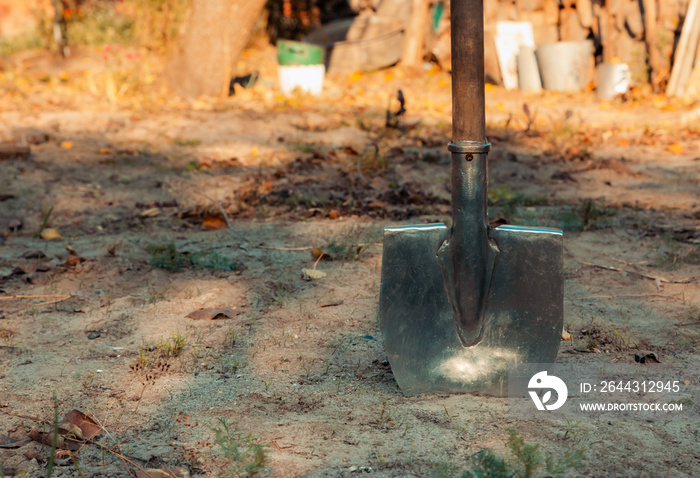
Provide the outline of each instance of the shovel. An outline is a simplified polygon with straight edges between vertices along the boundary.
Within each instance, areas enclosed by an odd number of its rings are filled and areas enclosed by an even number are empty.
[[[452,163],[452,227],[443,224],[391,227],[385,229],[380,298],[380,320],[389,362],[400,388],[408,395],[435,392],[476,392],[498,396],[507,395],[507,366],[519,363],[553,363],[556,357],[563,327],[562,231],[553,228],[511,226],[489,227],[487,215],[487,155],[491,147],[485,138],[483,0],[452,0],[451,4],[453,127],[453,138],[448,147]]]

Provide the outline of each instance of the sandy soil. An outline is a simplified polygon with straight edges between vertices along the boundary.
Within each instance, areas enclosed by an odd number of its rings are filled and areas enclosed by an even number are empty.
[[[266,474],[273,476],[460,476],[438,465],[466,466],[468,457],[486,448],[503,455],[509,427],[553,457],[582,448],[587,458],[573,476],[691,477],[700,475],[697,422],[531,422],[508,419],[506,400],[476,394],[405,397],[394,380],[383,347],[377,314],[382,256],[382,228],[389,225],[449,220],[449,76],[440,72],[416,75],[396,70],[328,79],[323,97],[282,99],[276,94],[271,51],[247,58],[263,71],[261,85],[226,100],[139,105],[137,100],[113,103],[81,91],[37,89],[3,96],[0,114],[0,140],[28,139],[33,153],[28,157],[0,159],[0,437],[19,441],[53,420],[55,395],[59,417],[76,408],[104,428],[98,443],[58,454],[53,476],[132,476],[141,468],[184,468],[193,476],[222,475],[228,468],[213,431],[225,419],[267,446]],[[491,220],[526,225],[545,225],[565,228],[565,325],[573,340],[560,343],[559,362],[634,362],[635,352],[653,351],[663,363],[699,363],[700,268],[700,122],[697,108],[638,93],[625,102],[596,100],[593,93],[524,95],[491,88],[487,92],[488,133],[495,146],[490,158]],[[0,448],[0,464],[5,476],[45,476],[50,447],[33,441],[18,448]],[[384,128],[386,102],[400,87],[406,95],[408,111],[399,129]],[[312,281],[301,272],[315,264],[313,247],[335,257],[315,265],[326,276]],[[186,315],[202,308],[225,309],[215,320],[194,320]],[[41,229],[53,228],[62,236],[49,241],[36,236]],[[537,116],[529,122],[522,104]],[[30,63],[27,72],[43,73]]]

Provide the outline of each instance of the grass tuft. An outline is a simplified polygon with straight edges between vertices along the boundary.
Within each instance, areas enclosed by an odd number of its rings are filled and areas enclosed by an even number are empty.
[[[215,435],[215,443],[219,446],[224,457],[228,463],[228,467],[222,476],[234,478],[252,478],[259,475],[264,471],[268,461],[265,448],[270,445],[261,444],[258,439],[251,434],[244,435],[237,427],[236,424],[228,424],[225,418],[218,418],[222,428],[211,428]]]
[[[539,444],[527,444],[515,429],[507,429],[508,435],[506,456],[502,459],[491,450],[485,449],[469,457],[467,465],[469,469],[459,474],[457,467],[449,463],[442,463],[434,466],[433,476],[441,478],[495,478],[538,478],[563,476],[573,469],[579,469],[583,466],[584,454],[582,449],[565,452],[563,457],[555,460],[552,456],[543,454]]]

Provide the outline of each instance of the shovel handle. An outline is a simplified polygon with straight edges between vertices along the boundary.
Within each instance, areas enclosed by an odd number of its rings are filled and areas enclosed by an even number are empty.
[[[452,142],[457,143],[461,141],[476,141],[483,142],[485,138],[484,43],[483,0],[452,0],[450,4],[451,18],[451,36],[452,94],[453,109],[452,122]]]
[[[480,342],[484,328],[484,313],[496,252],[489,241],[487,219],[487,194],[488,174],[487,155],[490,146],[485,140],[484,46],[483,0],[451,0],[452,81],[453,116],[452,121],[452,142],[448,148],[452,153],[452,212],[453,222],[449,239],[445,242],[438,252],[448,297],[453,309],[456,329],[464,347],[468,347]]]

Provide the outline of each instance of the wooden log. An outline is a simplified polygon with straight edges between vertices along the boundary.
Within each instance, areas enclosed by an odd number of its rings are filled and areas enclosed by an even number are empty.
[[[484,23],[486,28],[492,25],[498,20],[498,16],[499,4],[498,0],[484,0]]]
[[[546,0],[544,4],[543,10],[545,15],[546,23],[550,25],[558,25],[559,21],[559,2],[556,0]]]
[[[562,27],[566,21],[567,22],[566,27],[568,41],[579,41],[587,39],[591,31],[590,27],[586,27],[582,26],[580,19],[575,9],[571,8],[568,11],[568,15],[561,17]],[[561,11],[563,12],[567,9]]]
[[[522,19],[520,16],[524,12],[533,12],[542,9],[544,4],[546,0],[516,0],[516,5],[518,10],[519,18],[521,21]]]
[[[606,2],[605,9],[601,11],[601,42],[603,46],[603,61],[608,63],[612,62],[617,56],[618,52],[615,44],[618,36],[618,33],[615,27],[615,18],[613,12],[613,7],[612,2]]]
[[[625,6],[624,17],[625,26],[635,39],[640,40],[644,39],[644,23],[639,3],[635,0],[630,2]]]
[[[658,4],[658,24],[662,28],[669,30],[674,31],[678,28],[677,22],[679,9],[676,0],[660,0]]]
[[[658,36],[657,29],[657,9],[656,0],[643,0],[644,16],[644,26],[645,30],[644,35],[649,62],[650,74],[649,76],[653,92],[659,92],[661,87],[661,75],[662,65],[660,53],[657,47]]]
[[[576,0],[576,11],[581,25],[585,28],[591,28],[593,25],[593,12],[591,0]]]
[[[600,26],[601,6],[597,3],[592,6],[593,15],[593,19],[591,27],[594,39],[597,45],[601,45],[600,30],[601,30]]]
[[[549,25],[546,21],[544,10],[538,10],[540,11],[521,12],[520,16],[522,21],[529,21],[533,26],[533,32],[535,45],[547,43],[557,42],[559,38],[558,29],[557,25]]]
[[[564,8],[560,10],[560,18],[559,22],[560,30],[560,37],[561,41],[572,41],[571,22],[571,18],[575,13],[573,9],[565,2]]]
[[[425,31],[424,26],[427,22],[428,14],[428,2],[425,0],[412,0],[412,9],[410,19],[405,31],[401,63],[405,66],[414,67],[420,65],[423,59],[423,46],[425,38]]]
[[[518,13],[516,5],[510,0],[505,2],[499,2],[498,6],[497,21],[518,21]]]
[[[688,80],[692,72],[693,64],[700,35],[700,0],[690,0],[684,22],[674,60],[673,66],[666,93],[669,96],[682,96],[685,92]]]

